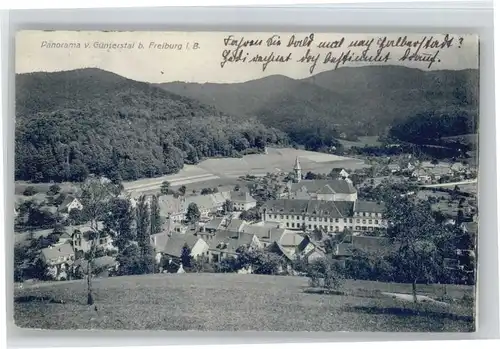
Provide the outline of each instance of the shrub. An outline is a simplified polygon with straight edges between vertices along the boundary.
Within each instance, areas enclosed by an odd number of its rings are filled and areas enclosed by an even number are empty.
[[[36,194],[37,192],[35,188],[36,187],[31,186],[27,186],[23,192],[23,195],[26,196],[32,196]]]

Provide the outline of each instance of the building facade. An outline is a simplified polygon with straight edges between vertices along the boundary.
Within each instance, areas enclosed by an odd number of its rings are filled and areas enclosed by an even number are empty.
[[[387,227],[387,221],[383,216],[384,205],[375,202],[359,201],[352,202],[348,201],[295,200],[286,199],[268,201],[263,205],[262,218],[265,223],[277,223],[284,228],[289,229],[311,231],[317,229],[329,232],[341,232],[347,229],[358,232],[367,231],[373,231],[374,229]]]

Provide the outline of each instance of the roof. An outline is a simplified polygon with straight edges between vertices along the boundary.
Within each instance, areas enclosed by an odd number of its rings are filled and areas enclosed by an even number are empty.
[[[168,255],[175,257],[181,257],[183,247],[186,243],[191,250],[200,238],[192,235],[178,235],[174,234],[174,235],[168,237],[167,241],[162,251],[158,250],[158,252],[163,252]]]
[[[292,246],[296,247],[299,246],[304,239],[304,237],[300,234],[296,232],[290,231],[287,231],[283,232],[278,242],[283,246]]]
[[[382,203],[367,201],[366,201],[359,200],[354,203],[354,212],[360,212],[379,213],[383,213],[385,209],[385,205]]]
[[[242,230],[242,232],[249,234],[255,235],[259,238],[268,237],[270,236],[270,232],[272,229],[276,229],[276,225],[272,226],[274,227],[264,226],[255,225],[251,224],[253,225],[245,225]]]
[[[212,220],[211,221],[204,225],[205,229],[216,230],[220,227],[223,221],[223,219],[221,218],[216,218]]]
[[[347,181],[340,179],[333,179],[328,180],[303,180],[298,183],[292,183],[292,191],[298,191],[305,187],[306,192],[313,193],[319,193],[322,188],[328,185],[335,193],[344,194],[353,194],[357,192],[353,184]]]
[[[40,252],[44,257],[47,260],[52,260],[56,259],[60,257],[67,256],[74,254],[73,248],[70,243],[66,243],[61,245],[53,247],[48,247],[41,250]]]
[[[168,216],[171,214],[176,214],[182,212],[183,212],[183,208],[182,201],[178,198],[176,198],[172,195],[163,195],[158,197],[158,203],[160,211],[160,215],[163,216]]]
[[[256,201],[248,192],[243,190],[244,191],[232,191],[231,194],[231,201],[236,202],[243,202],[245,203],[256,202]]]
[[[95,268],[112,267],[116,265],[117,263],[116,259],[114,257],[108,256],[103,256],[93,259],[93,264]],[[84,259],[80,259],[76,261],[75,260],[74,266],[76,267],[80,267],[84,270],[86,270],[88,262],[88,261]]]
[[[222,205],[225,201],[231,198],[231,194],[229,192],[225,191],[221,192],[214,193],[209,195],[212,199],[214,203],[218,205]]]
[[[227,230],[235,232],[237,232],[241,231],[241,230],[245,224],[245,221],[240,219],[232,219],[227,227]]]
[[[283,256],[289,260],[294,260],[294,258],[292,254],[285,249],[278,243],[276,241],[274,242],[268,246],[266,248],[267,251],[276,253],[282,256]]]
[[[71,195],[68,195],[63,201],[60,206],[61,207],[65,208],[77,198]]]
[[[353,216],[352,215],[354,203],[347,201],[334,201],[312,200],[303,200],[282,199],[278,200],[271,200],[265,203],[264,206],[269,212],[281,212],[289,214],[305,214],[323,216],[328,216],[334,218],[340,218]]]
[[[391,243],[389,239],[381,237],[357,236],[352,236],[352,247],[356,249],[361,250],[367,253],[382,254],[386,254],[394,250],[394,246]]]
[[[150,237],[150,241],[152,246],[155,250],[157,252],[164,252],[165,247],[169,238],[168,233],[164,232],[165,233],[160,233],[151,235]]]
[[[58,210],[58,208],[54,206],[42,206],[41,209],[42,211],[49,212],[53,214],[55,214]]]

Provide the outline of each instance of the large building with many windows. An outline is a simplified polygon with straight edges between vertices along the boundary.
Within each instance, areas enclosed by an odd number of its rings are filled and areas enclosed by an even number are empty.
[[[291,229],[311,231],[315,229],[319,229],[329,232],[340,232],[348,229],[356,232],[371,231],[377,228],[383,228],[387,227],[387,222],[383,215],[384,205],[379,203],[366,201],[334,201],[281,199],[279,200],[272,200],[265,203],[262,208],[262,220],[265,222],[275,222],[284,228]]]

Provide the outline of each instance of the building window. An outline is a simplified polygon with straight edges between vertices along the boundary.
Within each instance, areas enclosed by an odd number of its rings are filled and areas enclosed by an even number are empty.
[[[281,216],[278,218],[283,219],[283,215],[279,215]]]
[[[330,226],[330,231],[333,231],[333,226]]]
[[[286,215],[286,219],[288,220],[289,219],[289,215]]]
[[[275,220],[277,217],[277,215],[274,215]]]
[[[353,223],[353,219],[351,219],[353,218],[349,219],[349,223]]]
[[[299,220],[300,220],[300,216],[296,216],[296,219]]]
[[[360,230],[360,226],[356,226],[355,228],[356,230]]]
[[[364,225],[362,228],[363,231],[366,231],[367,229],[366,225],[365,227]]]
[[[338,217],[337,219],[336,217],[335,222],[338,223],[339,221]]]
[[[372,224],[372,220],[370,219],[368,222],[368,224]]]
[[[362,220],[362,223],[365,224],[366,224],[366,220]]]
[[[294,228],[295,227],[295,223],[291,223],[291,227]]]
[[[379,224],[379,220],[375,220],[375,224]]]
[[[343,219],[344,223],[347,223],[347,218],[345,218]]]
[[[310,225],[309,223],[308,228],[311,229],[311,224]]]
[[[286,226],[289,227],[289,223],[287,221]]]
[[[339,231],[339,226],[335,226],[335,230],[338,231]]]
[[[356,223],[360,223],[360,219],[356,219]]]
[[[330,222],[333,222],[333,218],[330,218]]]
[[[314,225],[314,229],[317,229],[317,225]]]

